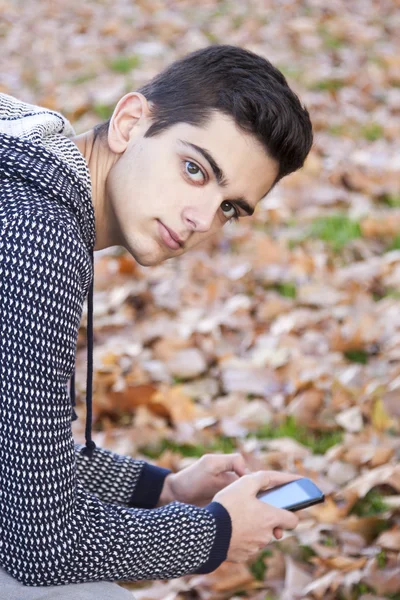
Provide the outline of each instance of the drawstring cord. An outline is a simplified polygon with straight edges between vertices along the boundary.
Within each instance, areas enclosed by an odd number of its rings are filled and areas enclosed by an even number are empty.
[[[82,450],[82,454],[91,458],[96,447],[95,442],[91,439],[92,417],[92,398],[93,376],[93,303],[94,275],[91,281],[88,296],[87,327],[87,372],[86,395],[86,405],[87,409],[85,433],[86,447]],[[70,393],[72,408],[72,421],[78,418],[74,408],[76,404],[75,393],[75,370],[71,378],[71,389]],[[94,274],[93,257],[93,250],[91,250],[91,255],[92,269]]]
[[[72,409],[72,415],[71,420],[74,421],[78,419],[78,416],[76,412],[74,407],[76,406],[75,389],[75,371],[74,369],[70,382],[70,394]]]

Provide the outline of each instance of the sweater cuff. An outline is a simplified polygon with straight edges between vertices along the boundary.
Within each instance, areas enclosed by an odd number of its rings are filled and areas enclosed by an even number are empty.
[[[134,491],[128,503],[128,507],[145,508],[151,509],[155,507],[159,500],[166,476],[172,472],[171,470],[145,463],[135,487]]]
[[[204,508],[214,515],[216,522],[216,532],[215,537],[208,560],[200,568],[193,572],[195,574],[205,574],[213,571],[220,566],[221,563],[226,560],[232,533],[232,525],[229,513],[219,502],[212,502]]]

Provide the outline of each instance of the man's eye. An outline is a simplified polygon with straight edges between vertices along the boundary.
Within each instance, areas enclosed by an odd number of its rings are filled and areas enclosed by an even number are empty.
[[[240,215],[239,215],[238,211],[234,205],[230,202],[229,201],[225,201],[221,203],[221,208],[224,213],[225,217],[229,220],[234,219],[234,220],[238,220]]]
[[[187,174],[193,181],[197,182],[201,182],[205,180],[205,176],[200,168],[197,164],[187,160],[186,162],[185,160],[185,170]]]

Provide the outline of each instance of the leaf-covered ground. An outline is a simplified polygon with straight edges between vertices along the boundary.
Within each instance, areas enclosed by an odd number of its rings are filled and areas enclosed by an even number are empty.
[[[1,71],[0,90],[32,103],[48,106],[67,114],[79,134],[110,115],[119,96],[139,86],[178,56],[215,42],[238,44],[263,54],[282,70],[311,112],[316,142],[303,170],[281,182],[246,223],[226,227],[222,234],[192,253],[154,268],[142,268],[118,248],[97,253],[95,271],[95,362],[94,437],[96,444],[178,470],[206,452],[242,452],[251,468],[282,469],[310,477],[326,492],[326,504],[301,512],[301,525],[280,542],[273,543],[254,561],[239,566],[226,563],[210,575],[128,585],[138,600],[296,599],[329,600],[400,598],[400,183],[400,5],[398,0],[309,0],[174,1],[151,0],[51,0],[0,0]],[[75,440],[84,441],[85,317],[78,342],[79,420],[74,423]]]

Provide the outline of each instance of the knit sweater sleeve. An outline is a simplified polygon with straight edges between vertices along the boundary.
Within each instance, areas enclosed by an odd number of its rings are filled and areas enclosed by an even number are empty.
[[[85,252],[75,233],[58,220],[35,214],[23,214],[0,224],[0,541],[0,565],[24,585],[50,585],[105,580],[169,579],[192,573],[205,573],[214,570],[226,557],[231,535],[230,514],[216,501],[204,508],[174,502],[159,508],[148,509],[122,506],[106,502],[85,488],[77,474],[74,440],[72,434],[70,401],[67,391],[67,384],[73,369],[77,335],[84,299],[83,266]]]
[[[121,455],[102,448],[96,447],[91,458],[81,453],[86,447],[81,444],[75,444],[75,454],[77,469],[77,476],[87,491],[92,492],[103,501],[128,506],[134,506],[142,508],[152,508],[157,505],[163,486],[166,477],[171,471],[167,469],[150,464],[143,460],[134,459],[128,456]]]

